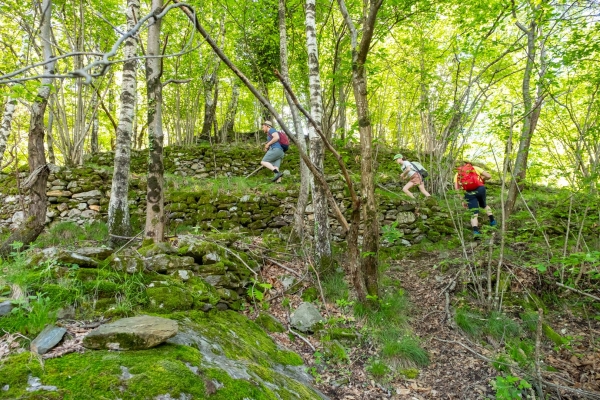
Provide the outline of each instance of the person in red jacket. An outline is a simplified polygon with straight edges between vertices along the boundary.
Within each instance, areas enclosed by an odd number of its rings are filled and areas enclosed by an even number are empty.
[[[491,178],[490,174],[481,168],[474,166],[469,161],[463,161],[457,168],[457,172],[454,177],[454,185],[456,190],[465,190],[464,198],[467,203],[468,208],[473,211],[473,215],[471,219],[471,224],[474,236],[480,235],[478,220],[479,208],[483,208],[487,212],[491,227],[497,224],[490,207],[486,202],[486,193],[485,182]]]

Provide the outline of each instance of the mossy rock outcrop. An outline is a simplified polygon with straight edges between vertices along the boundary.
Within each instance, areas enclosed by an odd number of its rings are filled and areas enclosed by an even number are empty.
[[[117,352],[102,350],[68,354],[62,357],[45,360],[43,365],[28,352],[6,358],[0,366],[0,379],[5,389],[0,391],[0,399],[107,399],[117,397],[123,399],[155,399],[160,398],[210,400],[252,399],[257,400],[292,399],[314,400],[327,398],[311,387],[311,377],[304,371],[301,358],[296,354],[279,348],[256,324],[245,317],[230,311],[205,313],[193,311],[169,316],[179,321],[179,333],[164,344],[148,350],[122,351]],[[41,384],[36,391],[31,391],[34,378],[38,379]]]

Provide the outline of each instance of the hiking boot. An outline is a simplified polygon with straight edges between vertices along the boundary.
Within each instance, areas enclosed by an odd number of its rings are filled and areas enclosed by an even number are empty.
[[[494,227],[495,226],[497,225],[497,221],[495,220],[491,221],[490,222],[490,226]]]
[[[473,231],[473,240],[480,240],[482,239],[482,235],[480,231]]]
[[[283,172],[279,171],[271,180],[272,182],[276,182],[279,179],[284,175]]]

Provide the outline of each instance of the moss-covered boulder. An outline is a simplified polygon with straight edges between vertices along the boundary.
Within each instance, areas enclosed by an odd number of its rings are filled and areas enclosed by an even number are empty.
[[[198,266],[195,266],[194,258],[185,256],[181,256],[164,254],[159,254],[146,258],[144,262],[145,267],[149,270],[164,274],[179,270],[196,270]]]
[[[92,349],[127,350],[135,350],[148,349],[156,346],[164,342],[177,334],[178,330],[177,322],[169,319],[146,315],[142,316],[121,319],[101,326],[88,333],[83,339],[83,343],[85,347]]]

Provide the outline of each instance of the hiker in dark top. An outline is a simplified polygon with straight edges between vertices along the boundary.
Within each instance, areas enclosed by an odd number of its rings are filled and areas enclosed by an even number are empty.
[[[403,188],[402,191],[410,197],[415,199],[414,195],[409,191],[413,186],[417,186],[422,194],[427,198],[431,196],[429,192],[425,189],[423,177],[418,171],[414,165],[414,164],[407,160],[403,159],[402,154],[395,154],[394,159],[401,167],[403,172],[400,177],[403,180],[409,177],[409,180]]]
[[[460,189],[465,190],[464,198],[467,203],[468,209],[472,210],[473,214],[471,220],[471,224],[474,236],[477,236],[481,234],[478,223],[479,208],[483,208],[486,212],[490,222],[490,226],[495,226],[497,223],[490,207],[486,202],[486,193],[485,182],[491,178],[491,174],[476,166],[474,166],[469,162],[463,160],[457,168],[457,172],[454,177],[454,185],[456,190]]]
[[[283,175],[279,170],[284,154],[283,149],[279,142],[279,133],[274,129],[271,121],[267,120],[262,123],[262,131],[267,134],[267,141],[264,146],[264,151],[266,152],[260,164],[274,173],[274,177],[270,181],[280,183]]]

